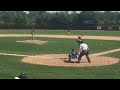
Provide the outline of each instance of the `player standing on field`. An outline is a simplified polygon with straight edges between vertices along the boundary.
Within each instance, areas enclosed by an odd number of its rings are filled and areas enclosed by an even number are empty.
[[[34,37],[35,33],[34,28],[32,28],[32,40],[34,40]]]
[[[79,46],[80,50],[80,54],[78,58],[78,63],[80,63],[82,57],[85,55],[89,63],[91,63],[89,56],[89,49],[87,44],[82,41],[80,41],[80,48]]]
[[[80,41],[82,41],[81,37],[79,36],[76,40],[76,41],[78,45],[76,46],[78,46],[78,50],[77,51],[78,55],[80,55],[80,48],[79,50],[80,45]]]

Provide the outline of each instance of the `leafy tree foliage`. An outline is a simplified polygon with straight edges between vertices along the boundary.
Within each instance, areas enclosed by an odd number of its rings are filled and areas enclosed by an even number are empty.
[[[29,11],[29,13],[27,13],[23,11],[0,11],[0,25],[63,25],[67,26],[76,25],[84,25],[88,24],[93,25],[106,25],[110,24],[115,25],[120,25],[120,12],[115,12],[107,11],[103,12],[97,11],[82,11],[79,13],[78,13],[75,11],[71,11],[71,13],[68,12],[70,11],[66,11],[56,12],[52,13],[44,11]]]

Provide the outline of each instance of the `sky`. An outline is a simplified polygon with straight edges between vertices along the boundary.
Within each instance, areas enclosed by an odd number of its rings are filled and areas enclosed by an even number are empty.
[[[59,11],[46,11],[51,13],[56,12],[61,12]],[[82,11],[76,11],[78,13]],[[72,11],[69,11],[70,14]]]
[[[59,12],[61,11],[46,11],[52,13]],[[27,11],[23,11],[27,13],[29,12]],[[79,13],[81,11],[76,11]],[[73,11],[69,11],[69,13],[71,12]]]
[[[61,11],[46,11],[52,13],[59,12]],[[77,11],[75,12],[80,13],[82,11]],[[27,11],[23,11],[27,13],[29,12]],[[72,11],[69,11],[70,14]],[[115,11],[110,11],[113,12],[117,12]],[[105,11],[100,11],[103,12]],[[120,12],[120,11],[116,11],[119,12]]]

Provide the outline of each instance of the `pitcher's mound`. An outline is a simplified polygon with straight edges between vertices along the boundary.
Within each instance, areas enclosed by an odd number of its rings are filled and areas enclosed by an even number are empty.
[[[70,62],[68,62],[68,54],[47,54],[47,55],[45,54],[43,55],[29,56],[22,59],[23,62],[34,64],[46,65],[51,66],[60,66],[75,67],[86,67],[97,66],[101,66],[114,64],[120,61],[118,60],[120,59],[110,57],[100,56],[96,56],[92,55],[90,56],[91,60],[91,64],[90,62],[89,64],[87,60],[85,56],[84,59],[81,60],[81,63],[77,63],[77,59],[72,59],[72,61]]]
[[[27,40],[23,41],[15,41],[18,42],[27,43],[32,44],[36,44],[40,45],[46,43],[47,41],[35,40]]]

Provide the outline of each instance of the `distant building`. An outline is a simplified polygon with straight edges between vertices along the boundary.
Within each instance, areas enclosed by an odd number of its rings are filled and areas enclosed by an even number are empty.
[[[120,31],[120,27],[119,25],[119,29]]]
[[[101,27],[103,26],[97,26],[97,30],[101,30]]]

